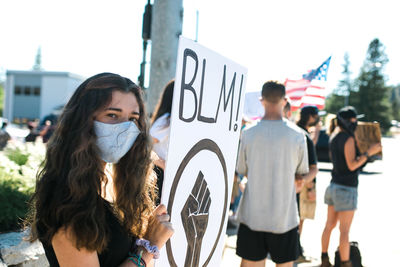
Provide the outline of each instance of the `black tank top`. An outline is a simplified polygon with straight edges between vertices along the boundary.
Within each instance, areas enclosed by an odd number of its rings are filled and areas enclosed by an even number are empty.
[[[130,235],[121,225],[116,217],[113,213],[110,205],[107,201],[103,201],[105,202],[106,216],[106,220],[109,226],[110,234],[110,240],[107,245],[106,249],[100,254],[98,255],[100,266],[105,267],[110,267],[119,266],[128,257],[128,253],[131,249],[134,242],[135,238]],[[52,246],[47,244],[43,243],[43,245],[48,262],[49,260],[50,267],[59,267],[59,264]]]
[[[339,132],[330,140],[329,145],[333,167],[332,174],[332,178],[331,182],[342,185],[354,187],[358,187],[358,179],[359,169],[354,171],[350,171],[347,165],[345,158],[344,149],[346,141],[350,138],[349,134],[345,132]],[[355,146],[356,152],[356,156],[359,156],[359,151],[356,145]]]

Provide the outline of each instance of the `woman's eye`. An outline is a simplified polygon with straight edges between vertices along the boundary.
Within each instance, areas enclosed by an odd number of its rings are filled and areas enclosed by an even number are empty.
[[[138,120],[138,118],[134,117],[133,117],[129,119],[130,121],[137,122]]]
[[[111,113],[106,115],[111,118],[116,118],[117,117],[116,114]]]

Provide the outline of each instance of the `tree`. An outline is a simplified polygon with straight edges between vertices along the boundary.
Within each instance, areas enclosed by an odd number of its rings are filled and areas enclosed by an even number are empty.
[[[400,121],[400,85],[399,85],[392,87],[391,94],[391,99],[390,99],[392,106],[392,111],[393,119]]]
[[[333,90],[332,94],[329,95],[326,100],[326,110],[328,113],[332,113],[336,114],[338,110],[344,106],[349,105],[349,101],[350,95],[354,94],[353,87],[353,82],[351,78],[351,72],[349,67],[350,65],[349,54],[346,52],[344,56],[344,61],[342,75],[343,75],[343,79],[339,81],[337,88]]]
[[[32,69],[35,70],[40,71],[42,70],[41,61],[41,48],[39,45],[35,59],[35,64],[34,64]]]
[[[368,48],[367,55],[356,82],[358,89],[355,94],[351,96],[350,103],[354,105],[360,114],[365,114],[364,121],[378,121],[385,132],[391,127],[391,104],[389,99],[390,89],[385,83],[385,77],[383,73],[384,66],[389,61],[385,53],[385,48],[378,38],[372,40]]]
[[[349,54],[346,52],[344,56],[344,61],[342,74],[344,75],[343,79],[339,81],[339,85],[338,87],[340,94],[344,96],[344,106],[348,106],[349,104],[349,96],[352,89],[352,87],[351,72],[349,68],[350,64],[349,58]]]
[[[332,92],[328,97],[327,95],[325,109],[327,113],[331,113],[336,114],[341,107],[342,109],[345,97],[334,92]]]

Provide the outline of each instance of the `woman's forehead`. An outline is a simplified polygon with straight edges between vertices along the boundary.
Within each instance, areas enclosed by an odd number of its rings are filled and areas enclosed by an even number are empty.
[[[111,101],[107,107],[118,108],[122,109],[125,111],[129,111],[129,110],[137,112],[141,111],[136,97],[132,92],[124,92],[117,90],[116,90],[112,92],[112,97]]]

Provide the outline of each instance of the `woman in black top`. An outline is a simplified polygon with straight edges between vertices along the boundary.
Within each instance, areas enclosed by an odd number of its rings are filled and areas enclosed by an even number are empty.
[[[311,127],[315,127],[319,123],[320,119],[318,112],[320,112],[316,106],[305,106],[301,108],[299,121],[296,124],[303,130],[306,137],[308,156],[309,172],[304,175],[296,175],[297,180],[301,179],[304,183],[303,187],[296,192],[296,196],[300,220],[299,227],[299,234],[301,237],[303,224],[305,219],[314,219],[315,208],[316,206],[316,201],[307,197],[316,192],[316,176],[318,172],[317,163],[317,158],[315,146],[309,131]],[[308,262],[309,260],[304,256],[303,252],[303,248],[300,243],[300,255],[296,262],[298,263],[303,262]]]
[[[110,73],[102,73],[89,78],[79,86],[65,107],[55,131],[48,143],[46,157],[43,168],[39,175],[33,199],[33,211],[31,221],[31,240],[39,239],[43,244],[50,266],[153,266],[155,254],[154,245],[161,249],[173,232],[165,206],[154,207],[155,191],[155,179],[152,171],[151,156],[151,140],[148,134],[143,98],[141,89],[129,79]],[[144,238],[148,241],[147,246],[141,240],[137,243],[138,238]]]
[[[365,165],[369,157],[381,151],[381,144],[377,143],[370,146],[365,154],[360,155],[356,143],[354,132],[357,126],[357,113],[353,107],[344,107],[337,114],[336,121],[339,126],[332,135],[330,141],[330,150],[333,166],[331,183],[327,189],[325,195],[325,203],[328,204],[328,211],[327,220],[321,240],[322,246],[322,267],[331,267],[327,253],[331,232],[338,222],[340,223],[340,241],[339,248],[341,260],[341,266],[347,267],[352,266],[349,257],[350,250],[349,241],[349,231],[357,205],[357,197],[358,175],[360,168]]]

